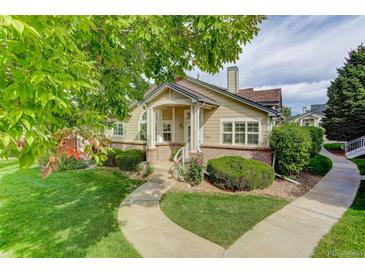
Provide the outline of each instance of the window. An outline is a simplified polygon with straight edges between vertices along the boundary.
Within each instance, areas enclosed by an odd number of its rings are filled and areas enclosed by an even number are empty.
[[[222,122],[221,130],[222,130],[221,134],[221,138],[222,144],[239,145],[259,145],[259,122],[253,121],[236,121],[226,121]]]
[[[124,131],[123,123],[115,123],[114,126],[113,131],[113,135],[118,136],[123,136],[123,132],[124,134],[123,129]]]
[[[257,122],[247,122],[247,144],[250,145],[258,145],[259,143],[259,123]]]
[[[222,140],[223,144],[232,144],[233,137],[233,131],[232,122],[223,122],[223,131]]]
[[[163,125],[163,141],[167,142],[171,142],[172,136],[171,123],[168,123],[164,122]]]
[[[147,141],[147,112],[146,110],[141,114],[140,119],[138,122],[139,128],[139,140],[142,141]]]

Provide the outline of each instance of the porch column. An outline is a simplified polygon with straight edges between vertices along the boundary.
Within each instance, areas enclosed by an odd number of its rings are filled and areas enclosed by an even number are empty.
[[[150,148],[154,148],[156,147],[155,142],[155,112],[153,108],[151,106],[147,111],[147,147]]]
[[[200,105],[196,103],[193,103],[191,106],[191,151],[196,153],[197,152],[199,151],[199,144],[200,144],[199,140],[200,136],[199,132],[200,110]]]

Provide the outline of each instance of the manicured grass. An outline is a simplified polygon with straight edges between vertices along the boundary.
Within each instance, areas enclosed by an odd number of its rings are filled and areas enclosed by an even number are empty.
[[[266,217],[286,205],[286,201],[263,196],[245,195],[235,195],[211,193],[168,192],[163,197],[160,205],[162,210],[169,218],[182,227],[190,231],[222,246],[227,247],[237,240],[240,236]]]
[[[327,143],[323,145],[325,149],[330,150],[330,151],[333,150],[338,151],[343,150],[342,147],[343,144],[341,143]]]
[[[365,175],[365,159],[361,158],[355,158],[357,159],[352,159],[353,162],[357,165],[361,175]]]
[[[334,257],[338,258],[343,257],[365,257],[365,181],[362,181],[356,197],[352,205],[344,214],[334,227],[324,237],[320,242],[315,251],[313,257]]]
[[[332,162],[328,157],[317,154],[317,155],[311,157],[308,165],[306,168],[306,170],[310,172],[311,174],[319,176],[324,176],[331,170],[332,166]]]
[[[87,170],[81,170],[58,172],[54,173],[44,180],[40,179],[40,169],[34,168],[20,171],[8,169],[0,177],[0,253],[13,257],[140,257],[138,253],[124,237],[119,228],[117,221],[117,210],[121,201],[142,182],[130,179],[119,171],[105,168],[98,168]],[[17,165],[12,168],[17,170]]]

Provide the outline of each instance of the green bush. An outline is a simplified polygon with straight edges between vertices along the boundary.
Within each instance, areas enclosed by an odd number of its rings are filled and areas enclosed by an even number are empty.
[[[117,165],[115,159],[116,155],[124,151],[122,149],[114,148],[109,148],[107,154],[108,159],[103,163],[104,166],[111,167],[117,167]]]
[[[260,161],[248,159],[238,156],[226,156],[215,159],[208,160],[207,169],[211,182],[218,187],[226,189],[237,190],[252,190],[258,188],[265,188],[272,184],[275,177],[275,173],[272,167]]]
[[[311,156],[314,156],[320,152],[322,144],[323,144],[323,137],[324,133],[322,128],[311,126],[305,126],[307,127],[303,127],[309,132],[311,138],[312,144],[311,152]]]
[[[308,131],[303,127],[293,123],[289,123],[273,128],[270,139],[271,145],[273,149],[275,157],[275,168],[280,174],[289,176],[294,175],[302,171],[305,166],[309,163],[310,153],[312,148],[312,144],[310,135]]]
[[[83,160],[78,160],[72,156],[73,157],[68,158],[67,156],[60,156],[62,157],[58,158],[58,162],[57,164],[58,170],[74,170],[87,168],[89,164],[87,161]]]
[[[324,176],[331,170],[332,166],[332,161],[327,157],[318,154],[310,158],[310,160],[306,168],[305,169],[313,175]]]
[[[204,172],[203,159],[202,155],[199,155],[195,157],[192,157],[190,167],[188,171],[185,175],[185,180],[189,182],[192,185],[197,185],[203,181],[204,177]]]
[[[343,144],[341,143],[327,143],[323,145],[325,149],[329,150],[329,151],[333,150],[331,151],[339,151],[343,150]]]
[[[137,171],[138,169],[138,164],[146,160],[146,155],[145,151],[138,149],[130,149],[121,152],[116,155],[115,158],[116,165],[122,170],[125,171]]]

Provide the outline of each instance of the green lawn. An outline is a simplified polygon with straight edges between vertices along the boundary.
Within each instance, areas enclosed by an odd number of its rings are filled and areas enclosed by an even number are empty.
[[[324,257],[333,257],[337,258],[346,257],[365,257],[365,181],[362,180],[359,189],[353,203],[350,208],[346,211],[342,217],[334,226],[323,238],[320,242],[315,251],[313,257],[323,258]],[[357,164],[359,169],[364,171],[364,161],[356,161],[359,160],[365,160],[363,159],[354,159],[353,161]]]
[[[352,159],[352,160],[358,167],[361,175],[365,175],[365,159],[357,158],[356,159]]]
[[[326,234],[317,247],[313,256],[321,258],[324,257],[365,257],[365,181],[362,181],[356,197],[352,205],[344,214],[337,224],[332,228],[328,234]]]
[[[161,201],[161,209],[169,218],[182,227],[190,231],[222,246],[226,248],[236,241],[240,236],[269,215],[286,205],[286,201],[263,196],[245,195],[235,195],[211,193],[168,192],[163,197]]]
[[[311,157],[308,165],[306,168],[306,170],[310,172],[311,174],[319,176],[324,176],[331,170],[332,166],[332,162],[328,157],[317,154],[317,155]]]
[[[119,228],[117,221],[117,210],[121,201],[142,182],[130,179],[119,171],[105,168],[99,168],[87,170],[67,171],[54,173],[44,180],[40,179],[40,171],[36,168],[17,171],[17,165],[11,165],[0,169],[0,256],[21,257],[141,257],[138,253],[124,237]]]
[[[19,160],[0,160],[0,169],[6,167],[14,165],[19,162],[17,161]]]

